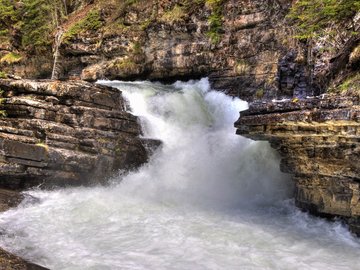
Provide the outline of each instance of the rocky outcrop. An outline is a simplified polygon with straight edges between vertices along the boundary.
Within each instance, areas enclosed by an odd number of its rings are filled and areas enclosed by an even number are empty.
[[[322,98],[314,98],[303,100],[296,99],[280,102],[274,102],[252,103],[248,111],[241,112],[241,116],[235,124],[238,134],[256,140],[267,140],[282,156],[280,167],[283,172],[292,174],[296,185],[295,196],[296,205],[300,208],[314,214],[326,217],[340,217],[348,222],[352,231],[360,235],[360,97],[337,97],[329,96]]]
[[[104,86],[96,85],[80,81],[70,81],[66,82],[54,81],[8,80],[0,80],[0,87],[3,97],[0,103],[0,111],[2,116],[0,120],[0,186],[15,189],[22,189],[38,185],[49,187],[56,185],[77,185],[103,182],[108,177],[117,170],[133,168],[147,161],[146,151],[139,137],[141,131],[136,117],[125,111],[124,106],[124,101],[119,90]]]
[[[3,189],[0,189],[0,212],[6,211],[11,208],[14,207],[16,207],[24,198],[24,196],[20,193],[15,191]]]
[[[50,269],[31,263],[26,261],[17,256],[10,253],[0,248],[0,269],[9,270],[48,270]]]

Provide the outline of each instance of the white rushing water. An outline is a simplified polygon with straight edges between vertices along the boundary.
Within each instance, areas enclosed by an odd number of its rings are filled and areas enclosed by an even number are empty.
[[[33,190],[27,193],[40,199],[37,203],[26,202],[17,208],[0,214],[1,246],[30,260],[53,269],[157,269],[182,269],[186,270],[215,269],[359,269],[360,242],[351,236],[343,225],[311,217],[295,209],[291,200],[292,184],[289,177],[279,172],[279,159],[266,143],[251,141],[234,134],[233,122],[237,119],[239,111],[245,109],[248,104],[238,99],[233,99],[215,91],[210,91],[208,81],[204,79],[196,82],[180,83],[168,86],[146,82],[101,82],[122,89],[131,106],[133,113],[140,116],[144,129],[144,136],[162,140],[163,144],[155,153],[149,162],[137,171],[113,179],[113,183],[106,187],[75,188],[52,191]]]

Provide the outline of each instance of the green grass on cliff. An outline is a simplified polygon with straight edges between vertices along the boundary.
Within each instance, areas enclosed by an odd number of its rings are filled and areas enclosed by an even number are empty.
[[[346,96],[360,96],[360,73],[356,73],[347,77],[337,84],[332,86],[328,89],[328,93],[332,94],[336,94]]]
[[[360,11],[360,0],[299,0],[294,3],[288,16],[290,18],[294,20],[297,32],[296,37],[300,39],[306,39],[314,37],[321,36],[325,34],[330,35],[327,28],[336,25],[345,27],[342,28],[355,33],[352,34],[359,34],[355,32],[356,26],[352,20],[356,13]]]
[[[127,58],[125,59],[121,59],[114,62],[114,65],[120,72],[131,73],[131,69],[132,70],[136,68],[136,63],[131,59]]]
[[[223,18],[222,13],[223,9],[222,8],[223,0],[206,0],[206,4],[211,8],[211,14],[208,19],[209,29],[207,33],[208,37],[210,38],[211,42],[215,44],[220,42],[221,38],[222,22]]]
[[[176,5],[170,10],[165,12],[160,19],[162,21],[169,22],[167,23],[172,23],[180,21],[186,16],[186,12],[183,6]]]
[[[67,32],[64,33],[63,38],[63,42],[67,42],[72,39],[78,35],[87,31],[91,31],[91,30],[95,31],[102,27],[103,25],[100,14],[98,10],[91,10],[83,19],[76,23],[72,26],[70,28]]]
[[[342,94],[354,94],[359,95],[360,93],[360,73],[354,75],[349,77],[340,84],[339,89]]]
[[[3,103],[5,99],[3,97],[2,99],[4,92],[1,88],[0,91],[0,108]],[[0,110],[0,118],[6,117],[7,115],[6,111],[4,110]]]
[[[5,55],[0,59],[0,63],[5,63],[10,64],[18,62],[22,59],[22,56],[18,54],[11,52]]]

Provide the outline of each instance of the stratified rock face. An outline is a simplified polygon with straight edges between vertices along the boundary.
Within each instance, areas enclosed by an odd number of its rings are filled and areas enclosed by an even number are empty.
[[[290,31],[283,22],[291,1],[236,1],[228,0],[221,3],[221,14],[215,14],[214,8],[207,4],[179,5],[178,1],[161,0],[163,1],[140,1],[124,9],[124,28],[112,32],[107,29],[103,32],[99,29],[96,34],[89,33],[62,45],[61,50],[64,57],[64,64],[71,75],[80,72],[81,79],[94,80],[101,78],[121,79],[144,78],[156,80],[167,80],[197,78],[203,76],[209,76],[214,88],[225,90],[232,95],[239,95],[247,99],[253,99],[255,93],[267,93],[276,96],[277,83],[276,79],[279,59],[289,50],[289,46],[295,42],[291,37]],[[210,30],[210,16],[218,16],[221,23],[221,32],[217,34],[218,41],[211,40],[209,36]],[[70,69],[74,62],[74,70]],[[81,71],[78,67],[84,67]]]
[[[111,1],[105,4],[100,1],[89,1],[77,0],[68,8],[71,12],[62,26],[64,33],[60,49],[61,56],[59,60],[61,73],[61,78],[79,78],[89,81],[105,78],[112,79],[147,79],[165,81],[173,81],[177,79],[191,79],[208,76],[214,88],[226,91],[232,95],[237,95],[249,100],[254,99],[255,93],[258,98],[264,95],[273,96],[286,94],[297,87],[298,80],[289,81],[286,76],[294,77],[296,72],[301,69],[297,58],[279,74],[282,82],[288,81],[284,93],[277,93],[278,62],[290,51],[295,50],[294,55],[303,54],[297,41],[292,38],[292,30],[285,21],[285,17],[291,4],[291,0],[271,1],[266,0],[244,1],[227,0],[219,1],[180,1],[176,0],[122,1]],[[53,54],[49,51],[46,56],[23,59],[12,66],[0,66],[1,70],[28,78],[50,78],[53,60]],[[91,11],[99,15],[99,28],[82,29],[75,33],[71,31],[72,27],[82,22]]]
[[[16,189],[21,189],[37,185],[49,186],[60,185],[77,185],[101,182],[115,171],[121,169],[129,169],[144,163],[147,159],[146,151],[138,136],[141,131],[136,117],[124,111],[124,103],[120,91],[112,88],[79,81],[60,82],[56,81],[0,80],[0,87],[3,97],[0,103],[0,110],[5,111],[0,119],[0,186]]]
[[[253,103],[249,110],[241,113],[241,117],[235,124],[238,134],[256,140],[267,140],[283,157],[280,166],[282,171],[293,175],[296,185],[295,198],[297,206],[314,214],[327,217],[342,217],[349,222],[351,229],[360,235],[360,103],[358,97],[350,98],[328,97],[323,99],[317,98],[297,101]]]

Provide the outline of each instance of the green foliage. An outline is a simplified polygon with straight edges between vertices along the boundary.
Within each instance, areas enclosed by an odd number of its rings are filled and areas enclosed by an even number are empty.
[[[5,110],[0,110],[0,118],[4,118],[7,117],[7,114]]]
[[[51,20],[50,13],[51,15],[51,8],[46,0],[25,0],[24,3],[24,9],[25,11],[22,20],[22,25],[21,30],[23,35],[22,38],[22,47],[39,47],[46,46],[50,44],[50,39],[48,38],[50,34],[52,29]]]
[[[21,56],[15,53],[11,52],[5,55],[0,59],[0,63],[5,63],[10,64],[18,62],[23,58]]]
[[[329,88],[327,92],[331,94],[335,94],[349,96],[360,96],[360,73],[356,73],[349,76],[345,79],[339,84],[335,85],[333,85]]]
[[[0,79],[8,78],[7,77],[7,76],[5,72],[0,71]],[[2,92],[1,88],[0,91],[0,97],[2,93]]]
[[[132,69],[136,68],[136,65],[131,59],[127,58],[126,59],[122,59],[118,61],[115,62],[115,65],[119,70],[124,71],[132,70]]]
[[[339,87],[341,93],[345,93],[346,94],[350,92],[355,92],[359,94],[360,92],[360,73],[350,77],[343,82]]]
[[[108,23],[106,25],[103,30],[105,36],[120,35],[129,29],[129,26],[124,25],[123,21],[121,20],[116,20],[116,21]]]
[[[237,60],[234,69],[235,67],[234,71],[235,69],[236,74],[241,75],[245,75],[249,72],[250,68],[250,65],[243,59],[239,59],[241,60]]]
[[[132,45],[132,50],[134,55],[137,55],[142,53],[141,43],[140,45],[140,43],[136,41],[137,42],[133,42]]]
[[[294,20],[297,28],[297,38],[302,39],[306,39],[325,34],[325,28],[334,24],[343,25],[350,24],[348,25],[354,33],[354,26],[351,21],[354,16],[360,9],[360,0],[299,0],[294,3],[288,16]]]
[[[0,110],[0,118],[7,117],[7,114],[5,110]],[[5,100],[4,98],[0,98],[0,107],[1,105],[2,104],[3,104]],[[0,90],[0,97],[2,97],[4,93],[4,92],[1,88]]]
[[[142,23],[140,24],[140,28],[143,32],[144,31],[149,27],[152,22],[152,19],[148,19],[146,20]]]
[[[92,30],[95,31],[99,29],[103,24],[98,10],[91,10],[86,16],[86,17],[74,24],[68,31],[64,33],[63,37],[63,41],[66,42],[75,37],[79,34]]]
[[[223,0],[206,0],[206,4],[210,6],[212,11],[212,12],[208,19],[209,29],[207,33],[208,37],[210,38],[211,42],[215,44],[221,41],[221,37],[220,33],[222,29],[222,18],[223,20],[222,13],[222,4]]]
[[[170,23],[172,23],[180,21],[186,16],[186,11],[185,13],[184,7],[178,6],[180,5],[175,5],[174,8],[164,13],[160,20]]]
[[[264,94],[265,92],[263,88],[258,89],[255,93],[255,95],[256,99],[260,99],[264,97]]]
[[[40,51],[45,47],[49,47],[52,40],[52,34],[56,27],[66,18],[66,8],[62,0],[0,0],[0,37],[4,37],[0,40],[3,42],[12,38],[20,39],[21,47],[29,51],[35,50]]]
[[[19,12],[15,7],[13,1],[9,0],[0,0],[0,43],[5,44],[10,44],[12,38],[10,33],[14,33],[17,28],[17,24],[19,19]]]
[[[17,22],[18,20],[19,15],[19,11],[15,8],[14,3],[14,1],[8,0],[0,0],[0,16],[1,26],[9,26],[12,24]]]

